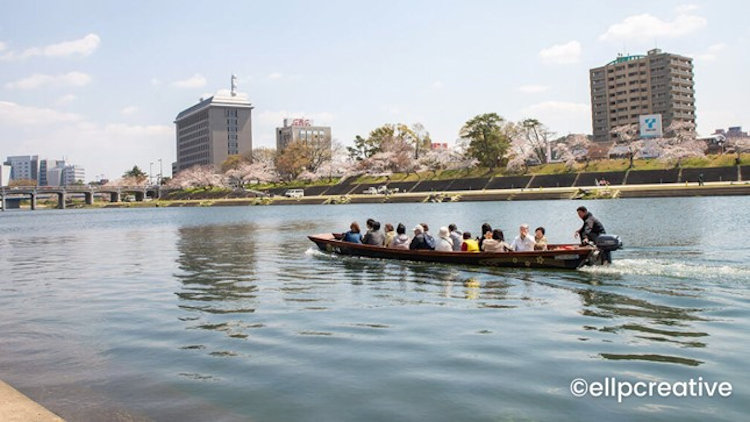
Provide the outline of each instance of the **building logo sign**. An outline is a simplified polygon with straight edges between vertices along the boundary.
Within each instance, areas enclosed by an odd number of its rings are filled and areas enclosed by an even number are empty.
[[[654,114],[650,115],[641,115],[639,119],[640,123],[640,138],[654,138],[663,136],[662,119],[661,114]]]
[[[295,118],[297,119],[293,119],[292,124],[292,126],[298,126],[307,127],[312,126],[312,121],[309,119]]]

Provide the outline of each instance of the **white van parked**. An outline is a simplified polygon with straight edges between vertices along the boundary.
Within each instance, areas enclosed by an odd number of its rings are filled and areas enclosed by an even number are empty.
[[[284,196],[291,198],[300,198],[304,196],[304,190],[302,189],[288,189],[284,194]]]

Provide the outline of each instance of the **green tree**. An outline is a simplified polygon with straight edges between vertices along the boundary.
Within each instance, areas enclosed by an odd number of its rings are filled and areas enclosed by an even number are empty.
[[[367,139],[363,138],[358,134],[355,138],[353,147],[349,146],[347,148],[348,153],[351,158],[361,161],[369,158],[380,151],[380,146],[375,144],[375,141],[370,138]]]
[[[130,170],[126,171],[123,175],[123,179],[131,178],[135,179],[138,183],[142,182],[148,178],[148,175],[143,171],[136,165],[134,165],[134,167]]]
[[[229,155],[225,161],[221,165],[221,172],[225,173],[230,170],[234,170],[238,169],[241,165],[250,163],[250,159],[238,154],[233,155]]]
[[[307,169],[311,162],[310,158],[311,154],[311,146],[304,142],[300,141],[296,141],[287,145],[283,152],[277,155],[275,164],[278,172],[283,176],[289,180],[295,179],[303,172]]]
[[[500,165],[510,145],[510,139],[507,132],[508,125],[502,117],[495,113],[488,113],[479,115],[466,122],[459,135],[468,142],[467,154],[471,157],[476,159],[482,166],[488,167],[491,171]]]

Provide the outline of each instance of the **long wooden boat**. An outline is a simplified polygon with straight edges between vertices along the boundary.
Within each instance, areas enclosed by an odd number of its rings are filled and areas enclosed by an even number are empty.
[[[346,242],[337,239],[336,235],[330,233],[307,236],[310,240],[316,244],[321,251],[343,255],[387,259],[392,259],[478,266],[535,268],[576,269],[584,265],[598,264],[601,260],[597,259],[600,251],[595,246],[582,246],[574,244],[563,244],[549,245],[547,251],[509,252],[448,252],[429,250],[408,250]]]

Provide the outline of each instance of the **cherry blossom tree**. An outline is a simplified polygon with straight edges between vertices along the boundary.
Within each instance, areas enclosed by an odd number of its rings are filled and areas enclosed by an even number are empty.
[[[560,138],[553,142],[553,147],[552,149],[555,157],[567,163],[571,160],[575,161],[579,161],[585,158],[593,143],[587,135],[579,134],[571,134],[564,137]]]
[[[274,182],[278,180],[278,176],[272,162],[271,163],[263,161],[256,161],[252,163],[245,163],[239,166],[238,168],[229,170],[225,174],[234,185],[239,186],[243,186],[248,183],[253,182],[256,184]]]
[[[422,155],[419,160],[420,167],[435,172],[445,170],[456,170],[474,167],[478,164],[476,159],[469,157],[458,147],[454,149],[439,149],[431,150]]]
[[[750,137],[732,137],[727,139],[726,145],[727,150],[732,150],[738,153],[746,153],[750,152]]]
[[[522,151],[522,154],[539,163],[548,163],[551,157],[548,157],[548,148],[551,148],[551,138],[555,134],[537,119],[525,119],[515,126],[512,142]]]
[[[211,165],[207,166],[196,166],[190,167],[181,171],[174,176],[167,185],[168,188],[172,188],[183,189],[197,187],[227,187],[226,175],[217,173]]]

